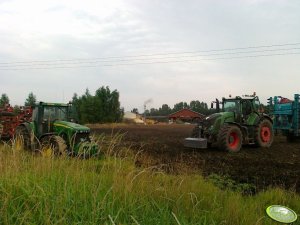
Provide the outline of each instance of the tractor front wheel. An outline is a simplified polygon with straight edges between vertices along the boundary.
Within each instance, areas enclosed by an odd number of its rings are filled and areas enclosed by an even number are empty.
[[[237,126],[233,125],[225,125],[220,129],[218,139],[218,145],[220,149],[226,150],[230,152],[237,152],[241,149],[242,145],[242,139],[243,139],[241,130]]]
[[[48,157],[59,156],[63,156],[67,155],[67,146],[64,139],[62,137],[54,135],[50,135],[52,136],[47,136],[42,138],[41,141],[41,149],[40,151],[43,156]]]
[[[269,120],[265,119],[261,120],[256,128],[255,133],[255,143],[260,147],[267,147],[267,148],[271,146],[273,142],[274,137],[274,133],[272,128],[272,124]]]

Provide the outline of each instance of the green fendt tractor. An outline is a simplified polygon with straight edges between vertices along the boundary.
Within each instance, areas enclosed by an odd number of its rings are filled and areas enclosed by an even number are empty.
[[[241,97],[238,96],[233,98],[223,98],[221,103],[217,100],[211,104],[216,103],[216,108],[217,112],[207,117],[193,129],[192,138],[186,138],[184,142],[186,147],[199,148],[207,148],[207,146],[214,145],[218,146],[218,148],[226,150],[230,152],[236,152],[240,150],[243,144],[253,144],[262,147],[270,147],[273,141],[272,119],[267,115],[262,112],[261,106],[258,97],[255,95],[248,95]],[[220,104],[222,105],[222,109],[220,111]]]
[[[17,140],[19,140],[24,148],[34,151],[38,149],[42,154],[53,155],[70,155],[91,156],[99,153],[99,149],[97,144],[92,142],[90,138],[90,129],[87,127],[76,123],[74,109],[71,104],[49,103],[40,102],[40,103],[33,107],[32,117],[31,121],[27,121],[20,124],[16,129],[15,135]]]

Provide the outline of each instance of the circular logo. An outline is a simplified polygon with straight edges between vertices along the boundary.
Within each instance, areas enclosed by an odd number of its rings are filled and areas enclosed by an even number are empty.
[[[297,219],[297,214],[291,209],[285,206],[277,205],[271,205],[273,206],[269,206],[266,210],[267,215],[274,220],[279,222],[286,223],[292,223],[296,221]]]

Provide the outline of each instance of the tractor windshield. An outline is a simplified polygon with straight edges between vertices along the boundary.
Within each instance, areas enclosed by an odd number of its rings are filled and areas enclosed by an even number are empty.
[[[235,100],[229,101],[231,100],[226,100],[225,102],[224,100],[223,107],[223,111],[226,112],[237,112],[241,111],[238,109],[240,109],[240,105],[239,101],[233,101]]]
[[[67,120],[67,107],[61,107],[45,106],[44,111],[44,119],[49,120]]]

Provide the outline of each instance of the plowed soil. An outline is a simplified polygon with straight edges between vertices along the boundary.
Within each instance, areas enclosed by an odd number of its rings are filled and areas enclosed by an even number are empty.
[[[281,136],[275,136],[273,145],[269,148],[259,148],[252,146],[244,146],[240,152],[236,153],[231,153],[219,150],[217,148],[203,149],[190,149],[183,146],[183,141],[185,137],[189,137],[194,125],[175,125],[122,125],[113,127],[105,125],[96,128],[92,128],[92,132],[97,133],[104,133],[108,135],[119,132],[125,133],[123,140],[121,145],[131,148],[136,155],[136,165],[147,167],[155,166],[169,173],[200,173],[205,176],[212,174],[228,176],[238,183],[247,183],[255,186],[257,191],[263,190],[271,186],[279,186],[282,188],[294,190],[300,194],[300,142],[295,142],[291,143],[287,142],[285,137]]]

